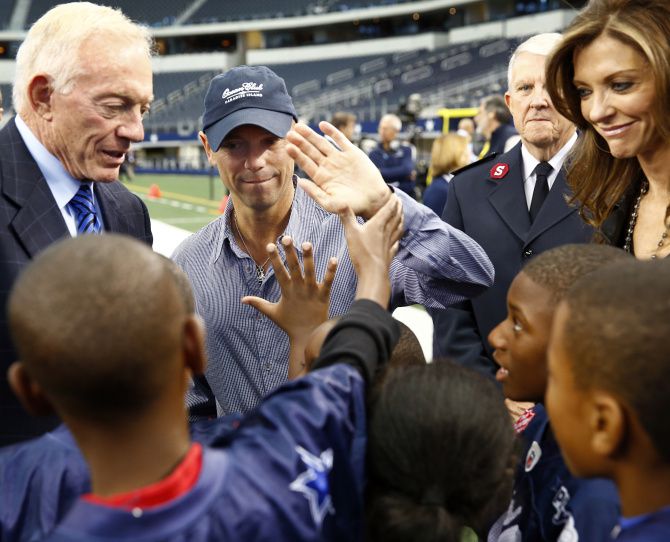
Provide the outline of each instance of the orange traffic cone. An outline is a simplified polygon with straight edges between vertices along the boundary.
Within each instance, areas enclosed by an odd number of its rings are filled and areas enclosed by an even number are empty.
[[[158,185],[158,184],[153,183],[155,184],[150,185],[148,193],[148,197],[153,199],[162,197],[161,191]]]
[[[223,213],[225,210],[228,200],[229,195],[224,195],[220,202],[219,209],[218,207],[219,214],[223,214]]]

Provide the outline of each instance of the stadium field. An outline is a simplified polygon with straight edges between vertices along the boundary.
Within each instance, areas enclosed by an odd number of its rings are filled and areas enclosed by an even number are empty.
[[[224,187],[217,174],[212,180],[208,176],[187,175],[152,174],[137,174],[131,182],[123,182],[129,189],[143,199],[147,206],[151,217],[171,225],[195,232],[220,215],[219,209],[224,193]],[[160,197],[152,196],[150,187],[155,184],[160,190]]]

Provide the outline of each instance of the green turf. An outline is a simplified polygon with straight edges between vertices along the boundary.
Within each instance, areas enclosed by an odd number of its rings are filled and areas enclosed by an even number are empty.
[[[223,184],[218,175],[214,175],[211,181],[209,176],[187,175],[153,174],[136,175],[133,183],[125,183],[130,188],[135,184],[146,187],[152,184],[158,184],[162,191],[173,192],[208,199],[210,199],[210,190],[213,189],[213,200],[220,201],[224,194],[224,189]]]
[[[219,205],[224,193],[223,185],[218,177],[214,178],[210,188],[210,180],[207,176],[157,175],[137,175],[132,182],[124,182],[127,187],[143,199],[147,205],[151,218],[159,220],[174,226],[195,232],[219,215]],[[158,185],[161,192],[161,198],[149,197],[149,187],[154,184]],[[210,199],[210,191],[213,191],[214,199]]]

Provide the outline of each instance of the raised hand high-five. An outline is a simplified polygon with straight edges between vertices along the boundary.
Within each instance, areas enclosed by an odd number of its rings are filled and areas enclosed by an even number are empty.
[[[304,350],[312,331],[328,318],[330,292],[337,266],[337,258],[330,258],[322,283],[316,281],[312,244],[302,243],[304,274],[291,238],[284,235],[282,242],[286,256],[286,267],[282,261],[275,244],[268,244],[267,249],[282,296],[276,304],[259,297],[246,296],[241,299],[242,303],[252,306],[271,320],[289,336],[290,346],[288,377],[292,379],[304,373]]]
[[[299,166],[313,181],[300,180],[300,185],[317,203],[330,212],[339,214],[349,207],[355,215],[368,219],[372,217],[392,195],[391,191],[378,170],[363,151],[354,145],[338,130],[328,122],[323,121],[319,125],[320,129],[338,145],[339,149],[303,123],[296,123],[286,137],[289,142],[287,152]]]
[[[357,274],[358,280],[356,299],[371,299],[384,307],[388,306],[391,290],[389,272],[391,261],[397,252],[400,240],[404,232],[403,227],[403,218],[402,205],[398,197],[393,194],[370,220],[363,224],[359,224],[352,210],[347,208],[339,215],[344,228],[348,246],[350,258]]]

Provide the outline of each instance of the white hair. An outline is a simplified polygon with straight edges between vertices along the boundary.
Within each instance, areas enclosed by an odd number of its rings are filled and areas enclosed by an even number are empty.
[[[527,53],[544,56],[548,56],[551,52],[562,40],[562,35],[559,33],[543,33],[532,36],[517,47],[511,56],[508,67],[508,87],[510,87],[512,82],[512,72],[513,66],[518,56],[522,53]]]
[[[394,129],[398,132],[402,129],[402,123],[400,119],[397,115],[391,114],[386,114],[381,117],[380,122],[380,126],[383,122],[387,121],[391,122]]]
[[[80,51],[88,39],[95,37],[107,38],[112,37],[120,38],[130,47],[137,46],[146,53],[147,58],[151,57],[153,49],[153,40],[147,28],[133,22],[119,10],[86,2],[73,2],[58,5],[47,12],[33,24],[17,53],[16,60],[16,73],[13,88],[14,109],[20,113],[25,114],[26,101],[29,83],[35,75],[42,74],[51,78],[54,90],[64,93],[70,91],[75,78],[88,68],[79,62]]]

